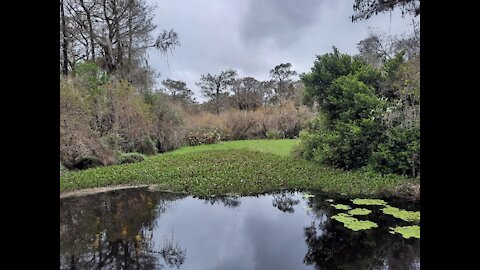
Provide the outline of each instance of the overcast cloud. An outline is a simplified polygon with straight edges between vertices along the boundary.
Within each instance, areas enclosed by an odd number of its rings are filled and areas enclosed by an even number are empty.
[[[342,53],[357,54],[357,43],[368,36],[369,26],[393,35],[412,31],[411,17],[402,18],[399,11],[378,15],[368,20],[352,23],[350,17],[353,13],[353,0],[244,0],[240,1],[222,0],[199,1],[195,0],[146,0],[157,5],[154,22],[158,27],[157,32],[166,29],[173,29],[178,33],[181,45],[166,56],[154,51],[150,53],[149,64],[162,74],[159,80],[169,78],[185,81],[188,87],[195,92],[195,97],[200,101],[204,100],[195,84],[203,73],[216,74],[225,69],[232,68],[238,71],[240,77],[252,76],[260,80],[269,79],[269,70],[281,63],[290,62],[297,72],[308,72],[312,66],[316,55],[332,52],[332,46],[336,46]]]

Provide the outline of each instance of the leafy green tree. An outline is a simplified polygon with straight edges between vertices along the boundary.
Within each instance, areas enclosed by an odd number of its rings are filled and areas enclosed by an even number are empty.
[[[302,145],[303,149],[302,154],[305,158],[314,160],[318,162],[346,169],[358,168],[366,165],[374,148],[379,141],[382,133],[381,120],[381,110],[384,105],[384,101],[376,96],[374,88],[365,84],[354,75],[348,75],[337,78],[323,93],[326,99],[322,102],[323,106],[322,115],[316,119],[301,133]]]
[[[359,77],[361,80],[367,83],[372,83],[372,78],[367,76],[369,74],[373,76],[375,72],[374,69],[370,67],[359,57],[355,57],[345,54],[341,54],[337,48],[333,46],[333,53],[328,53],[318,56],[314,63],[314,65],[309,73],[305,73],[300,76],[302,81],[305,85],[305,89],[304,100],[306,103],[317,102],[321,108],[325,109],[326,95],[329,95],[326,92],[327,88],[331,85],[333,81],[342,76],[351,74],[355,74],[361,71],[365,74]],[[375,74],[375,77],[380,78],[379,74]]]
[[[320,112],[319,116],[309,122],[300,134],[301,142],[296,153],[307,159],[340,168],[353,169],[370,165],[375,171],[386,174],[393,173],[417,177],[420,171],[420,148],[419,117],[420,113],[419,80],[418,58],[405,59],[403,50],[384,62],[381,69],[374,68],[358,57],[342,54],[334,47],[334,52],[318,56],[310,73],[301,76],[306,88],[305,100],[317,102]]]

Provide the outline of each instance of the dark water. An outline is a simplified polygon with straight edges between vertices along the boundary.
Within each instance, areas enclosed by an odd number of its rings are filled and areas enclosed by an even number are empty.
[[[62,199],[60,210],[60,269],[297,269],[419,269],[420,259],[420,240],[408,239],[388,233],[388,226],[409,224],[375,211],[367,216],[369,220],[377,222],[380,228],[357,232],[344,228],[342,224],[328,217],[342,211],[334,209],[324,200],[330,197],[320,194],[305,200],[300,193],[287,192],[255,197],[230,197],[202,199],[136,189],[118,191],[83,197]],[[419,206],[406,205],[400,201],[389,201],[390,205],[412,210]],[[365,207],[377,211],[378,206]]]

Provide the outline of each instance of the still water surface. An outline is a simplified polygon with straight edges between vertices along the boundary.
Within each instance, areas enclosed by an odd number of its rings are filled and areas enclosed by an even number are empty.
[[[257,269],[420,269],[420,241],[416,239],[405,239],[400,236],[388,233],[388,226],[411,225],[406,222],[381,214],[378,206],[361,206],[374,211],[364,218],[378,223],[378,228],[356,232],[347,229],[338,221],[330,219],[332,215],[345,211],[333,209],[325,200],[331,198],[323,194],[312,192],[316,197],[304,198],[301,192],[286,192],[256,196],[197,198],[160,192],[150,192],[145,189],[131,189],[86,196],[60,199],[60,269]],[[418,210],[417,206],[398,201],[388,201],[390,205],[410,210]],[[336,198],[335,203],[352,204],[347,200]]]

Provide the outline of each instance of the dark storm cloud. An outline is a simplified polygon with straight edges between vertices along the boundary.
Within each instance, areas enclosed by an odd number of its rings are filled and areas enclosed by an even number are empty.
[[[411,18],[402,18],[399,11],[375,16],[368,20],[352,23],[350,17],[353,12],[353,0],[244,0],[240,1],[222,0],[199,1],[195,0],[147,0],[159,6],[155,12],[154,22],[158,27],[157,32],[163,29],[174,29],[179,35],[181,46],[167,56],[152,52],[148,61],[161,75],[160,81],[168,77],[186,82],[188,87],[195,91],[197,99],[204,100],[195,84],[203,73],[217,74],[221,71],[230,68],[236,69],[240,76],[252,76],[260,80],[269,79],[269,70],[278,64],[290,62],[297,72],[308,72],[312,66],[316,55],[330,52],[335,45],[342,53],[357,54],[357,43],[368,36],[369,27],[375,27],[386,33],[395,34],[411,31]]]
[[[290,1],[266,0],[248,0],[247,10],[241,15],[240,30],[242,39],[249,43],[261,41],[267,39],[273,39],[279,47],[289,47],[295,40],[299,38],[301,33],[299,30],[315,22],[319,14],[318,10],[322,1],[316,0]]]

